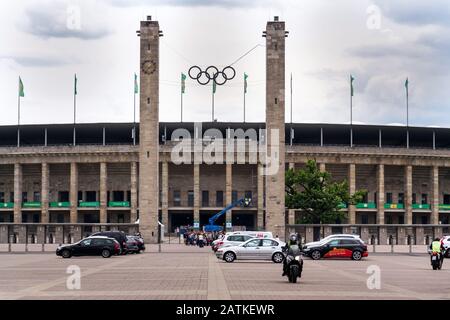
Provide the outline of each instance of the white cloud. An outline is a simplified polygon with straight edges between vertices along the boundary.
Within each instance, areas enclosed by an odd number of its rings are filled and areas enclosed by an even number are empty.
[[[24,31],[38,37],[45,38],[77,38],[87,40],[96,40],[110,35],[112,31],[106,25],[101,23],[101,17],[95,11],[102,8],[96,8],[91,5],[86,5],[81,6],[72,4],[68,1],[43,1],[38,4],[29,5],[25,10],[25,16],[23,20],[20,20],[19,27]]]
[[[272,4],[276,1],[270,0],[247,0],[245,1],[239,0],[175,0],[104,0],[111,4],[111,5],[127,7],[130,6],[166,6],[189,7],[212,7],[235,8],[240,8],[245,7],[249,8],[257,6],[263,6]]]
[[[428,2],[425,9],[418,1],[398,2],[377,0],[372,2],[380,6],[383,17],[381,30],[369,30],[366,23],[368,16],[366,10],[372,0],[327,1],[323,0],[287,1],[192,1],[132,0],[125,2],[117,0],[87,1],[72,0],[44,1],[24,0],[20,2],[0,2],[0,93],[0,109],[4,115],[1,123],[15,123],[15,113],[9,111],[17,105],[17,76],[22,75],[28,94],[23,103],[23,123],[70,122],[72,117],[73,73],[79,76],[78,116],[81,122],[133,121],[133,74],[139,70],[139,41],[135,34],[140,20],[149,15],[158,20],[164,33],[160,49],[161,74],[160,97],[160,121],[180,121],[180,72],[186,72],[194,64],[219,66],[229,64],[257,43],[264,44],[262,33],[268,20],[278,14],[290,32],[287,42],[286,61],[286,118],[289,122],[289,74],[294,73],[294,122],[349,123],[349,74],[355,75],[354,120],[366,123],[405,123],[404,79],[410,78],[410,119],[413,125],[449,125],[450,41],[446,16],[446,1]],[[225,86],[219,88],[216,97],[216,117],[220,121],[243,121],[243,72],[249,74],[249,88],[246,101],[247,121],[265,121],[265,50],[261,46],[236,65],[237,77]],[[200,87],[188,78],[184,107],[184,121],[211,121],[211,87]],[[67,27],[67,6],[79,5],[81,10],[81,30],[77,33]]]

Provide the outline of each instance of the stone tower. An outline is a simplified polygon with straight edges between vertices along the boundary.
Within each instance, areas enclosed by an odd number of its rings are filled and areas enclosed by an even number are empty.
[[[162,35],[159,29],[159,22],[151,20],[151,16],[149,16],[146,21],[141,21],[139,34],[140,38],[140,141],[139,164],[139,209],[140,231],[143,236],[145,241],[149,243],[155,243],[158,239],[158,221],[159,199],[159,135],[159,37]]]
[[[284,236],[285,218],[285,38],[288,34],[285,30],[285,22],[279,21],[279,17],[275,17],[273,21],[268,22],[263,36],[266,37],[266,127],[267,151],[269,158],[275,160],[268,165],[272,168],[268,171],[266,163],[266,229],[282,237]]]

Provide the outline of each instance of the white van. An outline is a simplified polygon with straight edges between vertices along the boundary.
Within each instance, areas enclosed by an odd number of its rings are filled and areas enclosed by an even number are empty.
[[[273,238],[273,236],[272,232],[262,231],[236,231],[227,233],[227,234],[237,235],[246,235],[257,238]]]
[[[227,246],[238,245],[252,238],[272,238],[272,232],[254,231],[236,231],[234,232],[227,232],[223,237],[212,242],[212,250],[215,251],[219,248],[223,246]]]

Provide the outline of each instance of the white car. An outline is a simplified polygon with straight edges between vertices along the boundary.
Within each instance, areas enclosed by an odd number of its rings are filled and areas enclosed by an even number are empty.
[[[241,234],[237,234],[231,233],[233,234],[226,234],[222,239],[214,241],[212,247],[213,251],[218,251],[216,250],[222,247],[238,245],[250,239],[254,238],[254,237],[250,235]]]
[[[443,245],[445,249],[445,256],[446,258],[450,258],[450,235],[446,235],[441,238],[441,242]]]
[[[359,240],[362,242],[359,235],[353,234],[333,234],[335,235],[330,235],[318,241],[306,243],[305,246],[309,247],[321,245],[323,243],[328,241],[329,240],[333,239],[350,238]]]
[[[282,263],[284,256],[282,249],[286,244],[284,242],[271,238],[253,238],[239,245],[219,248],[216,252],[216,257],[229,263],[230,263],[236,260],[271,260],[275,263]]]

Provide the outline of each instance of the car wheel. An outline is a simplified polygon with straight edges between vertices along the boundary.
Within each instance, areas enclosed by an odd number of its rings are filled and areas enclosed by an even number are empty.
[[[447,249],[445,256],[446,258],[450,258],[450,249]]]
[[[233,262],[236,258],[235,254],[232,252],[226,252],[224,255],[224,260],[228,263],[229,263]]]
[[[319,252],[321,251],[315,250],[311,253],[311,258],[314,260],[319,260],[321,257],[321,253]]]
[[[104,249],[103,251],[102,249],[102,254],[101,254],[103,258],[109,258],[111,257],[111,253],[110,250],[106,249]]]
[[[61,255],[62,255],[63,258],[71,258],[71,254],[69,250],[63,250]]]
[[[352,260],[354,260],[358,261],[362,259],[362,253],[359,251],[357,250],[353,252],[352,255]]]
[[[272,261],[275,263],[281,263],[283,261],[284,257],[285,256],[281,253],[279,252],[275,252],[277,253],[274,253],[272,257]]]

